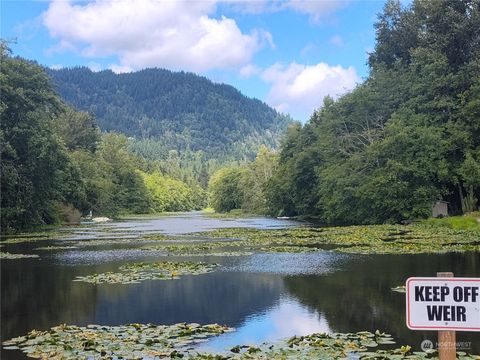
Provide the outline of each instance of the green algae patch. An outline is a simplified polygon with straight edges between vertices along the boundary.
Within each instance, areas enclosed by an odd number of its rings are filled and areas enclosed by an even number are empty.
[[[149,280],[169,280],[178,279],[182,276],[187,275],[198,275],[212,272],[220,265],[200,262],[162,262],[148,263],[143,262],[124,265],[119,268],[119,272],[109,272],[84,276],[77,276],[73,281],[85,282],[95,284],[131,284],[138,283]]]
[[[0,259],[5,260],[21,259],[28,258],[39,258],[39,256],[35,254],[14,254],[7,252],[0,252]]]
[[[422,224],[409,225],[411,226],[377,225],[318,228],[304,228],[264,230],[241,228],[220,229],[201,234],[210,236],[214,238],[229,238],[236,241],[236,246],[242,246],[248,249],[266,252],[303,252],[323,250],[332,250],[345,253],[366,254],[403,254],[436,253],[480,251],[480,230],[456,230],[447,228],[435,227]]]

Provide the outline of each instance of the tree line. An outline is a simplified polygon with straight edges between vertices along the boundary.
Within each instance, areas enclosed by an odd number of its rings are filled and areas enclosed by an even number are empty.
[[[376,45],[368,60],[370,71],[368,78],[351,92],[336,100],[325,98],[322,107],[313,114],[306,125],[294,124],[290,126],[283,140],[271,178],[263,183],[261,192],[266,204],[266,213],[275,216],[306,216],[328,224],[364,224],[393,222],[430,216],[432,203],[438,200],[448,201],[451,213],[464,213],[477,209],[480,192],[480,6],[479,0],[439,1],[416,1],[404,8],[398,0],[388,0],[375,25]],[[229,176],[226,170],[216,176],[235,182],[240,176]],[[213,182],[211,188],[215,195],[217,184]],[[237,202],[235,207],[244,207]]]
[[[132,140],[121,134],[110,132],[101,133],[92,115],[76,110],[62,101],[56,93],[44,69],[35,63],[12,55],[6,43],[1,42],[0,80],[1,94],[0,98],[1,188],[1,232],[8,232],[32,229],[39,226],[61,222],[73,216],[77,218],[92,211],[94,215],[116,216],[123,213],[140,213],[200,209],[206,205],[206,193],[199,185],[172,178],[164,173],[159,165],[136,156],[129,150]]]

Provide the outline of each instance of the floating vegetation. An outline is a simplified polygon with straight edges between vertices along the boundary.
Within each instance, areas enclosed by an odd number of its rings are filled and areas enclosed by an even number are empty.
[[[190,324],[183,323],[169,326],[160,326],[149,324],[132,324],[124,326],[111,326],[89,325],[85,328],[71,325],[60,325],[52,328],[48,331],[40,331],[34,330],[25,335],[3,342],[4,349],[11,350],[19,349],[32,358],[73,360],[94,358],[109,359],[115,358],[132,359],[173,357],[187,346],[203,341],[209,337],[224,333],[233,330],[227,327],[215,324],[202,326],[198,324]]]
[[[202,255],[209,256],[240,256],[251,255],[255,252],[286,252],[290,253],[309,252],[321,250],[321,248],[312,246],[298,245],[281,245],[277,243],[273,243],[268,246],[255,246],[246,241],[240,240],[231,240],[229,241],[215,242],[217,241],[182,244],[166,245],[158,245],[143,247],[142,250],[158,251],[163,252],[170,256],[198,256]]]
[[[234,228],[218,229],[201,235],[208,235],[214,238],[224,238],[237,239],[235,245],[249,250],[270,251],[304,252],[325,249],[348,253],[371,254],[399,254],[438,253],[472,251],[480,251],[480,230],[457,230],[427,226],[420,224],[407,226],[380,225],[319,228],[305,228],[261,230],[246,228]]]
[[[32,258],[39,258],[39,256],[35,254],[14,254],[7,252],[0,252],[0,259],[13,259]]]
[[[142,239],[156,241],[163,241],[171,239],[172,238],[165,235],[166,234],[156,233],[147,233],[149,234],[144,234],[142,237]]]
[[[232,242],[227,243],[223,242],[209,241],[211,242],[195,242],[159,245],[143,247],[142,250],[155,251],[163,252],[167,256],[248,256],[254,253],[250,251],[245,251],[245,248],[240,247],[235,244],[232,247]]]
[[[106,238],[100,239],[96,238],[92,238],[77,240],[69,240],[66,242],[72,243],[73,246],[80,247],[98,246],[113,245],[122,245],[124,244],[129,245],[135,243],[150,242],[147,240],[142,240],[137,237],[129,237],[127,238]]]
[[[232,251],[228,252],[226,251],[224,252],[214,252],[198,253],[194,253],[172,254],[167,254],[170,256],[183,256],[208,257],[231,257],[246,256],[250,256],[254,254],[253,252],[241,251]]]
[[[79,247],[75,246],[46,246],[44,247],[40,247],[34,249],[36,250],[65,250],[76,249]]]
[[[124,265],[119,268],[119,272],[109,272],[84,276],[78,276],[72,281],[77,281],[86,282],[94,284],[126,284],[139,283],[148,280],[166,280],[177,279],[181,276],[186,275],[198,275],[208,273],[213,271],[219,266],[216,264],[211,264],[200,262],[162,262],[148,263],[143,262]]]
[[[167,274],[190,275],[197,275],[206,273],[211,272],[219,265],[215,264],[210,264],[199,262],[157,262],[153,263],[139,262],[141,263],[136,263],[124,265],[119,268],[122,271],[128,271],[132,272],[139,271],[143,271],[162,272]]]
[[[90,325],[83,327],[68,325],[61,325],[44,332],[34,330],[27,334],[4,342],[4,350],[22,350],[28,357],[46,359],[63,359],[67,360],[92,358],[107,359],[177,358],[205,360],[252,359],[342,359],[346,358],[365,359],[437,359],[435,349],[424,352],[415,352],[407,345],[394,349],[390,349],[395,342],[390,335],[377,331],[373,333],[365,331],[354,333],[335,333],[331,334],[319,333],[303,336],[295,336],[279,342],[262,344],[258,346],[244,345],[235,346],[227,352],[219,354],[200,352],[193,347],[198,343],[207,341],[212,337],[234,330],[225,326],[215,324],[202,326],[198,324],[189,324],[183,323],[167,326],[133,324],[122,326],[110,326]],[[479,356],[458,353],[459,358],[464,360],[479,359]]]
[[[2,234],[2,239],[1,244],[15,244],[33,242],[47,240],[58,239],[65,235],[58,232],[47,232],[45,233],[22,234],[10,235],[12,236],[7,235],[3,236]]]
[[[261,247],[257,249],[258,251],[265,252],[293,253],[308,252],[312,252],[322,250],[321,248],[306,246],[294,246],[296,245],[288,246],[281,246],[274,244],[272,246],[268,247]],[[250,247],[251,249],[255,249],[254,247]]]
[[[233,355],[229,354],[219,359],[311,359],[342,359],[347,358],[349,353],[358,353],[358,355],[352,358],[366,359],[366,351],[370,348],[375,348],[382,345],[390,345],[395,343],[390,335],[378,331],[374,334],[366,331],[355,333],[335,333],[331,334],[321,333],[317,333],[305,336],[295,336],[283,341],[273,344],[269,343],[265,343],[259,346],[235,346],[229,350]],[[394,359],[390,355],[400,354],[405,355],[410,351],[410,347],[403,347],[396,350],[383,350],[381,359]],[[208,359],[211,354],[202,354],[200,358]],[[377,354],[382,350],[378,350],[367,354]]]

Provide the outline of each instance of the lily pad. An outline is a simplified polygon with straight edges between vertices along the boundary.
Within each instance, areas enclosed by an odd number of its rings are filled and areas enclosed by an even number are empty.
[[[119,358],[129,359],[156,358],[175,358],[213,360],[280,359],[343,359],[348,358],[365,359],[437,359],[434,353],[414,352],[408,344],[395,349],[381,349],[381,345],[394,343],[390,335],[379,331],[372,333],[365,331],[354,333],[319,333],[303,336],[296,336],[277,342],[258,345],[238,345],[223,353],[209,353],[197,351],[194,345],[200,341],[208,340],[213,336],[234,330],[233,329],[215,324],[203,326],[195,323],[189,324],[183,323],[169,326],[134,324],[122,326],[110,326],[90,325],[83,327],[68,325],[61,325],[44,332],[33,330],[25,336],[18,337],[4,342],[4,349],[11,350],[20,349],[30,357],[68,360],[94,358],[106,359]],[[462,353],[461,358],[467,360],[478,359],[478,356]]]
[[[89,325],[85,327],[64,324],[54,327],[47,331],[41,331],[33,330],[26,335],[3,342],[4,349],[11,349],[20,348],[28,357],[46,359],[61,359],[70,360],[77,359],[100,358],[105,359],[114,357],[128,359],[141,359],[145,357],[169,357],[175,352],[181,352],[184,347],[195,344],[195,339],[214,336],[233,330],[227,327],[216,324],[205,325],[181,323],[169,326],[146,324],[133,324],[122,326],[111,326]]]
[[[13,259],[32,258],[39,258],[39,256],[35,254],[14,254],[7,252],[0,252],[0,259]]]
[[[44,246],[46,247],[40,247],[34,249],[36,250],[64,250],[77,249],[77,246]]]
[[[200,262],[160,262],[150,263],[142,262],[124,265],[119,268],[119,272],[109,272],[84,276],[78,276],[72,281],[77,281],[86,282],[94,284],[126,284],[139,283],[148,280],[167,280],[178,279],[184,275],[198,275],[208,273],[213,271],[220,265]]]
[[[480,252],[480,230],[463,230],[441,229],[420,224],[410,225],[411,226],[377,225],[316,228],[269,229],[231,228],[221,229],[199,234],[203,236],[209,236],[213,238],[228,238],[235,241],[236,246],[252,250],[275,252],[283,251],[290,252],[302,252],[324,250],[328,250],[348,253],[371,254],[404,254],[427,253],[439,253],[473,251]]]

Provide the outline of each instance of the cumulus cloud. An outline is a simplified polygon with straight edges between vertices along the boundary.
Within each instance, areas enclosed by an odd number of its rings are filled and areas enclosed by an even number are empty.
[[[194,1],[123,0],[98,0],[87,3],[73,3],[63,0],[54,0],[43,15],[43,22],[53,37],[58,39],[63,48],[75,47],[83,55],[87,57],[108,56],[115,55],[119,57],[121,63],[110,66],[115,71],[126,71],[148,67],[163,67],[200,72],[217,68],[239,68],[249,63],[254,53],[266,44],[274,46],[271,34],[264,30],[255,30],[248,34],[242,32],[233,19],[222,17],[217,19],[210,15],[215,12],[216,0]]]
[[[339,65],[335,66],[331,66],[325,63],[319,63],[311,66],[299,64],[294,62],[288,65],[277,63],[262,72],[261,78],[272,85],[267,96],[267,103],[274,107],[279,111],[289,113],[296,119],[303,120],[307,120],[314,110],[322,106],[323,98],[328,95],[335,98],[353,89],[360,80],[355,69],[352,67],[345,68]]]

